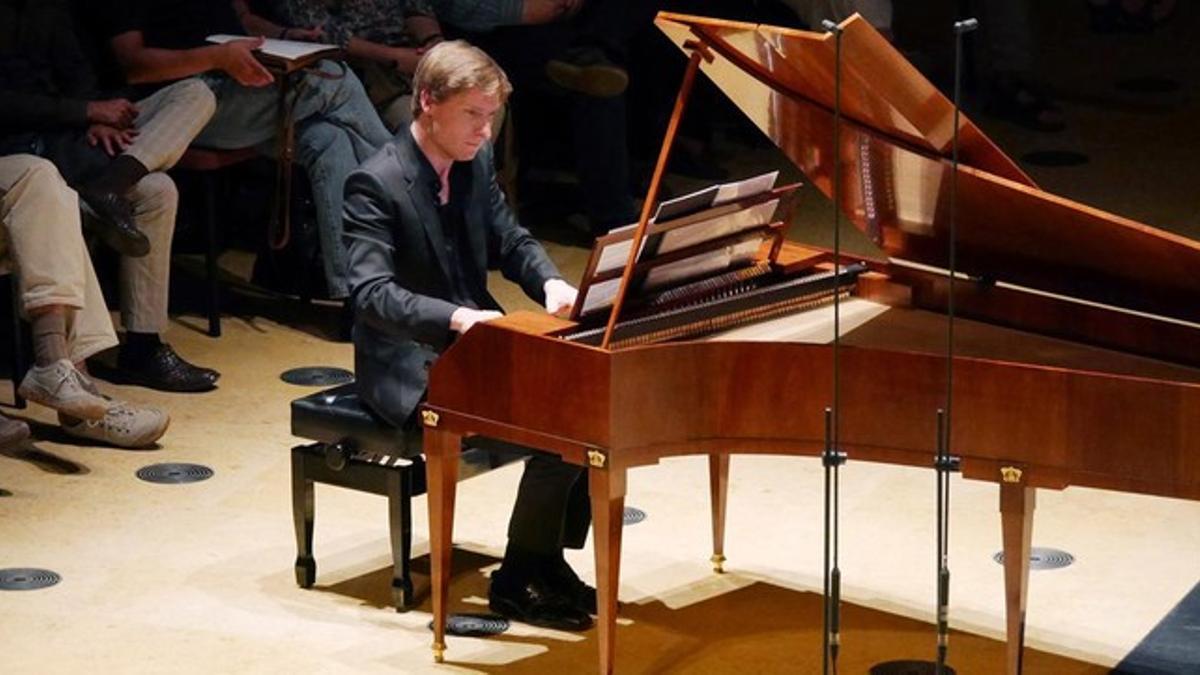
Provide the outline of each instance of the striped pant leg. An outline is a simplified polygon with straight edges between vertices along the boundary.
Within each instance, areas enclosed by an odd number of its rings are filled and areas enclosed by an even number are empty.
[[[141,162],[150,172],[167,170],[176,163],[193,140],[210,120],[216,109],[216,98],[208,86],[201,79],[191,78],[170,85],[137,102],[139,114],[135,124],[138,134],[134,141],[124,152]]]
[[[178,192],[172,179],[163,172],[153,172],[142,178],[129,193],[128,197],[134,209],[134,222],[150,241],[150,253],[138,258],[123,256],[120,262],[119,287],[121,320],[126,331],[161,334],[166,330],[168,321],[168,308],[170,257],[178,203]]]

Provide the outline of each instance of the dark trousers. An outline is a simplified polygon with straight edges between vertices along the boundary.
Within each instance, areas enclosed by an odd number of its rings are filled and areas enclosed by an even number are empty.
[[[112,160],[100,146],[90,146],[86,139],[86,132],[79,130],[27,132],[0,137],[0,155],[23,153],[35,155],[48,160],[56,166],[65,181],[74,188],[82,184],[97,177],[107,169]]]
[[[535,452],[528,461],[520,484],[509,527],[509,545],[527,553],[548,556],[559,556],[563,548],[582,548],[586,540],[591,518],[586,473],[584,468]]]
[[[589,495],[586,471],[583,467],[564,462],[557,457],[530,450],[522,446],[487,438],[473,437],[467,442],[469,446],[501,453],[529,454],[510,520],[508,535],[510,548],[515,548],[528,555],[558,557],[564,547],[577,549],[582,548],[586,540],[591,520]],[[423,441],[423,429],[417,423],[415,414],[403,426],[406,446],[410,452],[419,450]]]

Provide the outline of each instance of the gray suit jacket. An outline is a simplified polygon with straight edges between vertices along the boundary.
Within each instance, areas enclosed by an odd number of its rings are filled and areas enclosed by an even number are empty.
[[[448,322],[454,310],[442,226],[431,190],[419,180],[423,158],[407,127],[349,176],[345,186],[344,216],[345,238],[349,251],[349,281],[355,309],[354,341],[356,373],[360,397],[389,422],[400,427],[408,420],[424,396],[431,364],[454,338]],[[488,269],[500,269],[506,279],[518,283],[529,297],[542,302],[544,282],[561,276],[539,243],[517,221],[495,179],[492,150],[489,144],[471,162],[469,195],[466,200],[463,245],[458,254],[467,257],[462,266],[484,282]],[[480,309],[500,309],[486,289],[480,288],[473,300]]]

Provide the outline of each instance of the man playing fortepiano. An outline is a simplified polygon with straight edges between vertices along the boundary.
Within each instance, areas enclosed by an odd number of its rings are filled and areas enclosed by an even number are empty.
[[[493,115],[512,90],[505,74],[486,54],[462,41],[440,43],[424,56],[414,76],[413,122],[349,177],[345,189],[345,235],[350,257],[349,277],[356,316],[354,338],[359,394],[376,412],[414,438],[420,433],[415,414],[427,388],[429,367],[456,335],[467,332],[474,324],[500,316],[500,307],[486,289],[487,270],[495,267],[553,314],[571,308],[577,291],[564,281],[540,244],[517,221],[496,182],[490,142]],[[596,607],[595,590],[581,582],[562,557],[563,546],[582,547],[590,520],[586,486],[581,468],[536,454],[526,464],[510,523],[509,540],[502,567],[493,574],[489,596],[491,610],[516,620],[565,630],[587,629]]]

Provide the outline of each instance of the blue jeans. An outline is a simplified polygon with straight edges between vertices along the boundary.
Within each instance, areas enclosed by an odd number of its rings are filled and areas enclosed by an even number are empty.
[[[316,72],[307,71],[295,77],[291,89],[291,101],[296,132],[296,159],[305,169],[311,182],[328,291],[333,299],[348,296],[347,273],[347,255],[342,240],[342,206],[344,182],[348,174],[391,138],[355,74],[347,67],[337,62],[321,61]],[[278,129],[278,85],[259,88],[244,87],[225,75],[210,74],[203,77],[217,97],[216,113],[194,141],[199,146],[227,149],[264,145],[274,140]],[[273,154],[273,144],[264,148]]]

